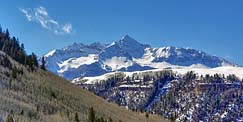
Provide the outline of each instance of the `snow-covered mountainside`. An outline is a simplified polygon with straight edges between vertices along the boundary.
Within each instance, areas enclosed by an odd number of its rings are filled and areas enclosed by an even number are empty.
[[[208,71],[211,75],[198,76],[192,72],[188,72],[185,74],[179,70],[177,73],[171,70],[160,70],[156,69],[151,71],[129,72],[123,72],[109,73],[95,78],[91,77],[88,79],[82,79],[79,85],[93,92],[97,95],[109,101],[125,107],[131,110],[138,111],[145,111],[150,113],[159,114],[166,118],[179,122],[184,121],[192,122],[205,121],[239,121],[239,122],[243,121],[243,91],[242,93],[243,84],[242,80],[231,74],[212,74],[216,72],[223,72],[230,70],[238,76],[243,76],[243,73],[238,71],[242,71],[243,69],[239,67],[218,67],[216,68],[210,68],[206,69],[202,68],[200,72],[204,73]],[[185,75],[178,75],[178,73],[183,73]]]
[[[99,76],[110,72],[119,71],[124,71],[128,72],[150,70],[154,69],[173,68],[182,66],[187,67],[214,68],[224,66],[229,66],[234,67],[236,65],[224,59],[214,56],[208,54],[204,52],[192,49],[184,48],[180,48],[169,46],[156,48],[149,45],[139,43],[139,42],[132,38],[127,35],[119,40],[110,44],[93,43],[88,45],[83,44],[79,43],[75,43],[69,46],[65,47],[61,49],[56,49],[51,51],[44,56],[46,61],[46,68],[50,71],[63,77],[69,80],[71,80],[82,77],[88,77]]]
[[[198,66],[193,65],[188,67],[186,66],[182,66],[166,69],[156,69],[140,71],[128,72],[121,72],[126,76],[131,76],[135,74],[145,73],[163,71],[172,71],[178,75],[185,75],[187,72],[192,71],[196,73],[198,77],[199,76],[206,76],[207,74],[212,75],[217,74],[221,74],[227,76],[233,74],[237,77],[241,79],[243,79],[243,67],[222,66],[221,67],[211,68],[199,66]],[[71,82],[79,84],[79,81],[84,80],[82,81],[86,81],[82,83],[85,84],[93,84],[101,82],[99,81],[104,81],[111,77],[112,77],[117,73],[122,73],[120,72],[112,72],[97,76],[91,77],[87,77],[77,78],[75,79]]]

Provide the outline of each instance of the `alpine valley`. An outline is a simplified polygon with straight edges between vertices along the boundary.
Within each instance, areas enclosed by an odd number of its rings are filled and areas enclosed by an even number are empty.
[[[243,26],[243,1],[214,1],[210,0],[192,1],[183,1],[157,0],[152,2],[147,0],[134,1],[130,0],[111,1],[98,0],[94,1],[86,0],[2,0],[0,6],[0,122],[243,122],[243,50],[242,46],[243,38],[242,30]]]
[[[125,107],[134,111],[148,112],[154,114],[159,114],[170,120],[179,121],[243,121],[243,92],[242,88],[243,68],[236,64],[219,57],[208,54],[202,51],[188,48],[179,48],[171,46],[161,47],[152,47],[147,44],[142,44],[126,34],[121,39],[110,44],[103,44],[98,42],[87,45],[80,43],[75,43],[61,49],[56,49],[51,51],[43,56],[45,60],[45,65],[48,70],[58,75],[83,88],[91,91],[109,101]]]

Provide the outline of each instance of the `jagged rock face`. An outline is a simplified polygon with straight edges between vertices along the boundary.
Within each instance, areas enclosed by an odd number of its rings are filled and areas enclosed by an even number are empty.
[[[171,47],[164,47],[156,48],[149,46],[151,45],[142,44],[127,35],[119,40],[110,44],[103,44],[98,42],[87,45],[80,43],[75,43],[69,46],[65,47],[61,49],[56,49],[44,55],[46,59],[46,68],[52,72],[61,76],[69,80],[73,80],[74,78],[90,76],[95,76],[114,71],[140,71],[157,68],[161,68],[173,66],[189,66],[197,64],[212,68],[227,65],[234,66],[234,64],[216,56],[212,56],[204,52],[192,49]],[[161,66],[160,63],[167,64]]]
[[[192,49],[179,48],[173,47],[165,47],[161,48],[155,48],[153,54],[154,59],[153,62],[167,62],[173,65],[185,66],[189,66],[195,64],[201,64],[212,68],[224,65],[232,65],[231,63],[221,58],[214,56],[209,55],[204,52]]]

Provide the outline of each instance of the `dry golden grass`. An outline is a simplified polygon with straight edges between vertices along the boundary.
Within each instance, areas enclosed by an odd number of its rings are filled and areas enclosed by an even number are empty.
[[[144,113],[133,112],[124,108],[125,107],[120,107],[113,103],[109,103],[105,100],[86,90],[80,88],[80,87],[70,83],[70,82],[49,72],[38,69],[33,72],[29,72],[22,66],[15,62],[13,63],[19,68],[23,68],[24,74],[20,76],[16,79],[12,80],[5,76],[3,70],[0,71],[0,76],[1,80],[0,85],[0,117],[2,116],[6,117],[8,114],[12,115],[15,120],[19,122],[25,121],[27,122],[31,121],[36,122],[67,122],[74,121],[74,117],[75,113],[78,113],[79,120],[83,122],[86,122],[89,108],[93,107],[95,111],[97,116],[102,116],[106,118],[111,117],[114,122],[118,122],[120,120],[123,122],[159,122],[166,121],[161,117],[157,115],[150,115],[147,119]],[[11,80],[11,88],[9,83]],[[7,71],[10,73],[12,71]]]

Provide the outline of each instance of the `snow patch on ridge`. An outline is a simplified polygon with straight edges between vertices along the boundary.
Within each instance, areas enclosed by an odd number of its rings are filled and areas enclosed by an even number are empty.
[[[58,69],[58,73],[62,73],[66,71],[70,68],[77,68],[81,66],[81,65],[88,64],[86,65],[91,64],[98,61],[98,56],[94,54],[89,54],[91,55],[87,55],[89,56],[87,57],[71,58],[60,63],[57,63],[60,69],[59,71]]]
[[[44,56],[45,57],[53,56],[55,54],[56,50],[53,50],[51,51]]]
[[[111,69],[111,71],[115,71],[121,69],[122,68],[126,68],[133,65],[133,62],[131,60],[127,60],[127,58],[125,57],[115,57],[117,56],[110,58],[112,59],[107,59],[103,62],[105,66],[106,65],[109,66]]]

